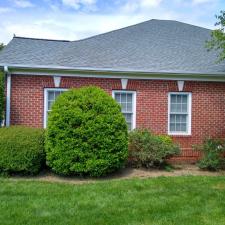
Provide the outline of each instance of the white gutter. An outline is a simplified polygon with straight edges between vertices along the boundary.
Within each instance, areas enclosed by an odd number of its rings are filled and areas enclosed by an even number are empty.
[[[75,71],[94,72],[106,72],[104,73],[111,72],[117,74],[123,74],[123,73],[144,75],[145,74],[153,74],[158,75],[162,74],[169,75],[186,75],[193,76],[197,75],[202,76],[207,76],[218,75],[225,76],[225,71],[223,72],[206,72],[182,71],[163,71],[165,70],[159,71],[153,71],[141,70],[143,71],[137,70],[128,70],[124,69],[116,70],[112,68],[104,68],[84,67],[75,67],[59,66],[53,65],[49,67],[50,66],[43,65],[39,65],[13,64],[7,64],[8,66],[7,65],[8,68],[29,69],[45,69],[50,71],[53,70],[59,70],[72,71],[77,72]],[[4,65],[0,64],[0,67]]]
[[[214,75],[210,76],[210,75],[203,76],[199,75],[199,77],[195,77],[190,75],[189,77],[184,77],[184,73],[183,75],[179,75],[173,76],[175,74],[170,74],[169,73],[167,77],[163,76],[159,76],[163,74],[154,74],[147,76],[137,74],[133,75],[126,75],[120,74],[116,75],[107,75],[107,73],[101,74],[94,74],[90,72],[85,74],[82,74],[75,72],[72,74],[65,73],[60,71],[56,73],[48,72],[23,72],[14,70],[13,73],[15,75],[22,75],[22,76],[26,75],[31,76],[31,75],[38,76],[49,76],[74,77],[93,78],[103,78],[120,79],[124,79],[151,80],[168,80],[181,81],[179,80],[188,81],[198,81],[225,82],[225,75],[220,75],[220,79],[215,79]]]
[[[7,80],[6,98],[6,126],[9,127],[10,125],[10,112],[11,96],[11,74],[9,73],[8,66],[4,66],[4,73],[6,74]]]

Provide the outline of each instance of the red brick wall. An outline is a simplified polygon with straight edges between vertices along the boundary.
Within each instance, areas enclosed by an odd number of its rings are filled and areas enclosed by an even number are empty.
[[[177,136],[172,138],[182,147],[182,155],[176,159],[194,160],[200,155],[192,150],[192,145],[199,143],[206,137],[225,137],[225,83],[207,82],[196,82],[186,81],[184,87],[184,91],[192,93],[192,134],[189,136]],[[168,92],[178,91],[176,81],[144,80],[129,80],[127,90],[133,90],[137,92],[137,105],[136,124],[138,128],[143,127],[149,128],[154,132],[160,134],[167,134],[168,112]],[[11,125],[25,125],[35,127],[43,127],[44,101],[44,88],[54,88],[53,78],[46,76],[32,76],[12,75],[11,111]],[[100,87],[110,94],[112,90],[122,89],[120,79],[85,78],[63,77],[61,81],[61,88],[77,88],[82,86],[95,85]]]

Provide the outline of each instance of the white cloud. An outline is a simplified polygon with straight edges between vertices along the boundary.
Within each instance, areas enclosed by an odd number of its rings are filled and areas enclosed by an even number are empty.
[[[96,4],[96,0],[62,0],[62,2],[65,6],[70,7],[71,7],[77,10],[82,6],[87,7],[94,6]]]
[[[123,7],[122,5],[122,10],[125,12],[133,12],[139,10],[147,10],[149,9],[158,7],[162,1],[163,0],[127,0],[127,1]]]
[[[16,7],[23,8],[35,7],[33,6],[35,5],[28,0],[12,0],[12,1]]]
[[[12,8],[6,7],[0,7],[0,14],[2,14],[7,13],[12,11]]]
[[[194,6],[192,0],[190,0],[189,5],[190,11],[183,12],[171,7],[165,7],[164,0],[156,1],[139,0],[141,1],[133,0],[117,0],[121,2],[118,4],[116,9],[112,9],[112,11],[103,12],[99,10],[91,13],[83,10],[84,5],[81,5],[82,9],[82,13],[78,11],[75,13],[61,6],[61,4],[53,4],[53,1],[49,0],[44,0],[50,4],[48,4],[48,8],[36,9],[37,8],[28,9],[26,14],[24,11],[16,10],[11,17],[10,13],[0,14],[0,25],[1,29],[0,38],[0,42],[7,43],[12,37],[14,33],[18,36],[33,37],[39,38],[60,39],[76,40],[117,29],[152,19],[165,19],[176,20],[211,28],[213,27],[214,19],[215,6],[212,7],[207,4],[201,12],[194,10],[196,6]],[[125,11],[123,7],[125,4],[130,2],[135,3],[139,2],[133,9]],[[94,4],[95,1],[89,0],[89,4]],[[177,3],[177,7],[182,6]],[[120,5],[122,1],[124,4]],[[178,0],[172,0],[177,2]],[[185,2],[184,0],[179,0]]]
[[[217,1],[215,0],[192,0],[192,1],[194,5],[206,3],[214,3]]]

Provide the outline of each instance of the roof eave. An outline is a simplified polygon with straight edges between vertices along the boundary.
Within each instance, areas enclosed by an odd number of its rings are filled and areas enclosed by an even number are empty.
[[[154,71],[142,71],[116,70],[109,68],[102,68],[80,67],[75,67],[53,66],[49,67],[40,65],[32,65],[10,64],[0,64],[0,68],[1,67],[7,66],[9,70],[12,74],[23,75],[52,75],[65,76],[96,77],[117,78],[140,79],[155,79],[178,80],[187,80],[218,81],[225,82],[225,73],[219,72],[211,73],[203,72],[205,73],[191,72],[186,72]]]

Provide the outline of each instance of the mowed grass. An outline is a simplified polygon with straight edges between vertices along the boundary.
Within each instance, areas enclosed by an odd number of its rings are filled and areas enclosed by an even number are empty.
[[[194,225],[207,224],[212,225],[216,224],[221,225],[225,224],[225,177],[189,177],[163,177],[148,179],[137,179],[114,181],[102,181],[97,183],[77,185],[71,184],[53,183],[34,181],[24,181],[18,180],[0,179],[0,225],[32,225],[34,224],[47,225],[111,225],[138,225],[142,224],[163,225]]]

